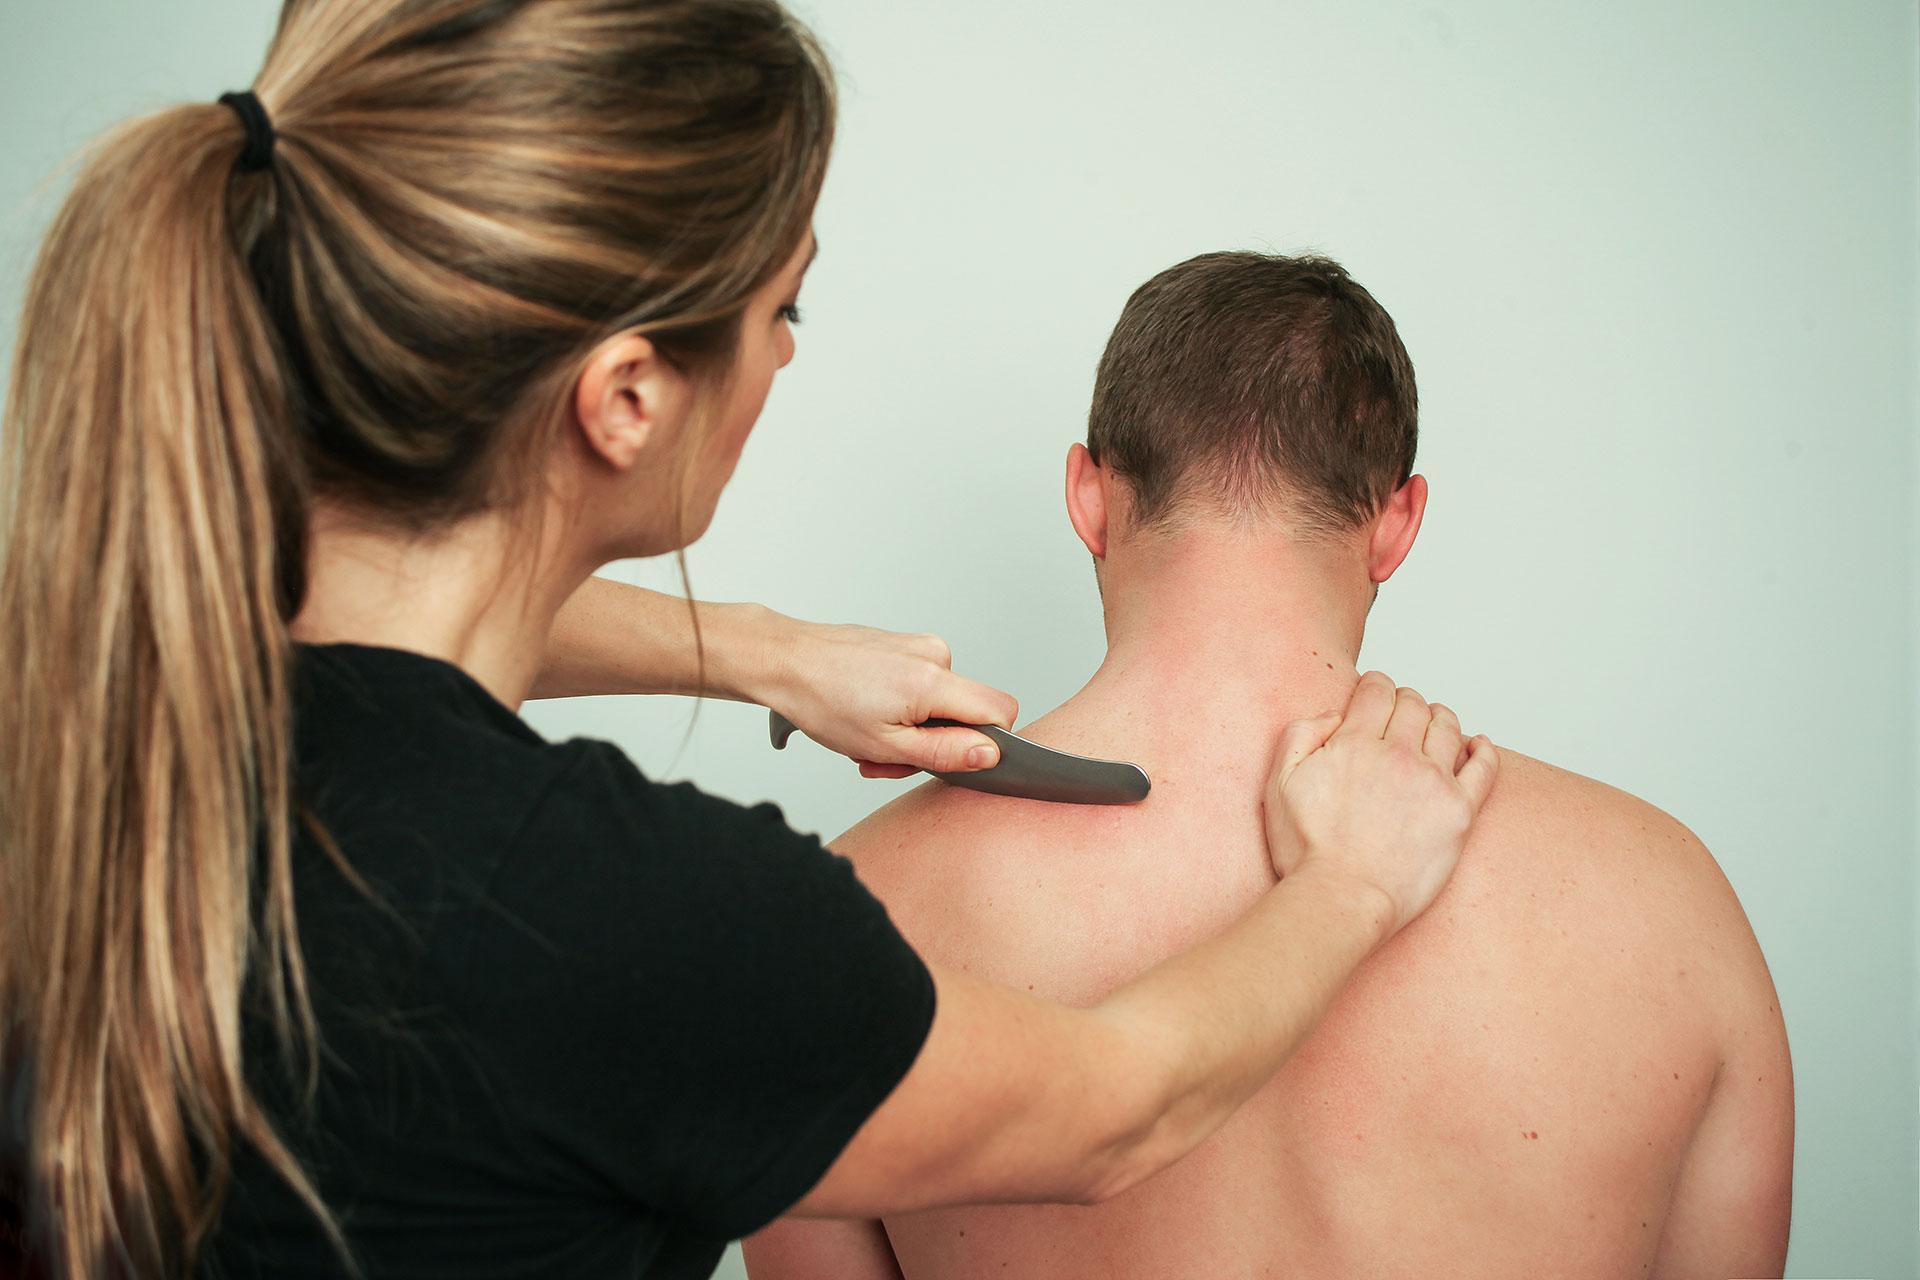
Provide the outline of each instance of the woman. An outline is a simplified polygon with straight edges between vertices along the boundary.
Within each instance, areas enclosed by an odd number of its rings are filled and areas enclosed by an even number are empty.
[[[791,341],[833,125],[832,81],[812,39],[772,0],[289,0],[255,91],[134,121],[98,147],[51,230],[29,292],[4,432],[13,467],[0,607],[10,659],[0,677],[5,1144],[31,1251],[51,1274],[706,1276],[725,1242],[784,1212],[867,1215],[979,1199],[1100,1199],[1188,1151],[1270,1075],[1363,958],[1438,892],[1496,769],[1492,746],[1375,673],[1346,713],[1287,727],[1267,790],[1270,842],[1283,883],[1225,935],[1153,970],[1093,1010],[1068,1010],[920,963],[843,864],[777,817],[646,780],[607,743],[544,743],[513,711],[529,693],[686,687],[702,680],[699,637],[655,599],[581,586],[600,563],[683,548],[703,531]],[[937,641],[803,627],[751,609],[706,613],[717,692],[771,702],[878,774],[955,760],[979,735],[909,728],[928,715],[1010,724],[1011,700],[952,676]],[[609,608],[646,627],[627,640]]]

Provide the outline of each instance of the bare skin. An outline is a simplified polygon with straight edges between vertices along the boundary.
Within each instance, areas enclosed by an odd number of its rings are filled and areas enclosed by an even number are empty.
[[[929,1280],[1432,1276],[1779,1277],[1787,1245],[1792,1151],[1792,1068],[1772,983],[1739,903],[1700,840],[1664,812],[1608,787],[1509,751],[1454,876],[1429,911],[1374,954],[1277,1076],[1192,1156],[1104,1205],[955,1208],[852,1223],[780,1222],[746,1246],[753,1280]],[[1253,794],[1278,725],[1335,704],[1352,685],[1366,603],[1409,548],[1426,492],[1418,478],[1351,544],[1309,550],[1262,529],[1194,526],[1170,541],[1129,545],[1112,480],[1080,457],[1070,464],[1069,512],[1100,563],[1111,651],[1083,692],[1021,732],[1050,746],[1139,761],[1155,780],[1150,799],[1135,808],[1052,806],[927,784],[836,840],[920,952],[943,964],[1070,1005],[1087,1005],[1157,960],[1216,932],[1273,883]],[[1173,844],[1171,833],[1204,831],[1214,840]]]

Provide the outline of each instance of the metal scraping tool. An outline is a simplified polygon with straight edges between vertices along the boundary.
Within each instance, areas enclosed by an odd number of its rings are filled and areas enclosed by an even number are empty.
[[[932,774],[952,784],[988,793],[1062,803],[1087,804],[1135,804],[1147,798],[1151,784],[1147,773],[1136,764],[1084,757],[1042,746],[992,725],[964,725],[990,737],[1000,748],[1000,762],[987,770]],[[770,712],[770,739],[775,749],[783,749],[797,727],[778,712]],[[963,722],[937,718],[924,721],[926,727],[957,726]]]

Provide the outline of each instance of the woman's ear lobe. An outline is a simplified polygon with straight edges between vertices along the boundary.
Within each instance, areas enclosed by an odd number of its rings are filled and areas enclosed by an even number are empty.
[[[1085,445],[1076,443],[1070,447],[1066,472],[1066,502],[1069,518],[1077,535],[1096,560],[1106,556],[1108,536],[1108,515],[1104,483],[1105,473]]]

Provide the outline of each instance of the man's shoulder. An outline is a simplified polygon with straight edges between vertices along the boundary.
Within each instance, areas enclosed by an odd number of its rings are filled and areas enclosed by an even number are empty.
[[[1494,790],[1483,809],[1475,839],[1547,851],[1599,873],[1626,870],[1656,872],[1698,883],[1702,890],[1726,884],[1715,859],[1700,836],[1674,815],[1628,791],[1502,746],[1500,774]]]
[[[1551,886],[1568,915],[1594,936],[1606,934],[1609,923],[1631,931],[1638,941],[1724,991],[1772,996],[1771,982],[1749,922],[1720,863],[1700,836],[1674,815],[1627,791],[1502,747],[1501,774],[1468,850],[1471,855],[1483,848],[1496,859],[1501,873],[1515,881],[1537,873],[1536,893]]]
[[[1702,838],[1675,816],[1646,800],[1609,784],[1503,746],[1500,778],[1482,813],[1474,840],[1490,857],[1497,850],[1571,876],[1628,877],[1614,888],[1623,893],[1643,876],[1648,892],[1732,898],[1725,878]],[[832,842],[835,850],[851,859],[870,888],[888,900],[955,889],[957,880],[996,870],[1004,860],[998,853],[1012,846],[1037,851],[1043,862],[1048,844],[1085,841],[1104,815],[1096,810],[1006,800],[931,781],[896,798]]]
[[[861,881],[885,906],[896,926],[926,959],[1009,985],[1026,986],[1058,999],[1072,999],[1095,970],[1104,971],[1115,959],[1115,941],[1096,937],[1102,915],[1137,891],[1137,879],[1108,856],[1130,843],[1122,835],[1133,816],[1121,807],[1049,804],[982,793],[932,781],[896,799],[831,843],[834,849],[851,860]]]
[[[1671,814],[1623,790],[1503,749],[1500,782],[1485,814],[1497,824],[1488,835],[1519,845],[1528,829],[1557,832],[1559,838],[1579,842],[1587,882],[1560,908],[1558,926],[1592,944],[1586,952],[1600,983],[1626,975],[1644,1017],[1680,1016],[1708,1045],[1717,1065],[1714,1079],[1733,1096],[1729,1121],[1752,1139],[1738,1164],[1767,1142],[1776,1146],[1773,1164],[1791,1165],[1792,1067],[1783,1016],[1767,962],[1730,880],[1701,837]],[[1611,943],[1629,939],[1636,945],[1612,955]],[[1769,1168],[1767,1161],[1752,1155],[1753,1169]]]
[[[852,861],[862,881],[897,914],[911,910],[916,900],[930,894],[951,894],[959,887],[955,880],[979,872],[983,859],[969,854],[982,850],[996,850],[1032,831],[1036,802],[1009,801],[934,780],[902,794],[829,843],[835,851]]]
[[[1536,968],[1619,976],[1625,966],[1649,981],[1684,980],[1697,1008],[1739,1008],[1748,1021],[1778,1018],[1766,966],[1735,892],[1703,839],[1677,817],[1630,792],[1503,746],[1500,774],[1459,867],[1422,937],[1476,937],[1499,953],[1525,954]],[[1182,857],[1164,825],[1152,829],[1161,853],[1138,857],[1127,812],[1018,802],[931,782],[899,797],[834,842],[924,955],[1005,981],[1048,981],[1068,960],[1105,981],[1114,962],[1158,958],[1187,916],[1222,925],[1258,892],[1250,873],[1224,881],[1217,865]],[[1259,864],[1257,817],[1249,817],[1246,857]]]

